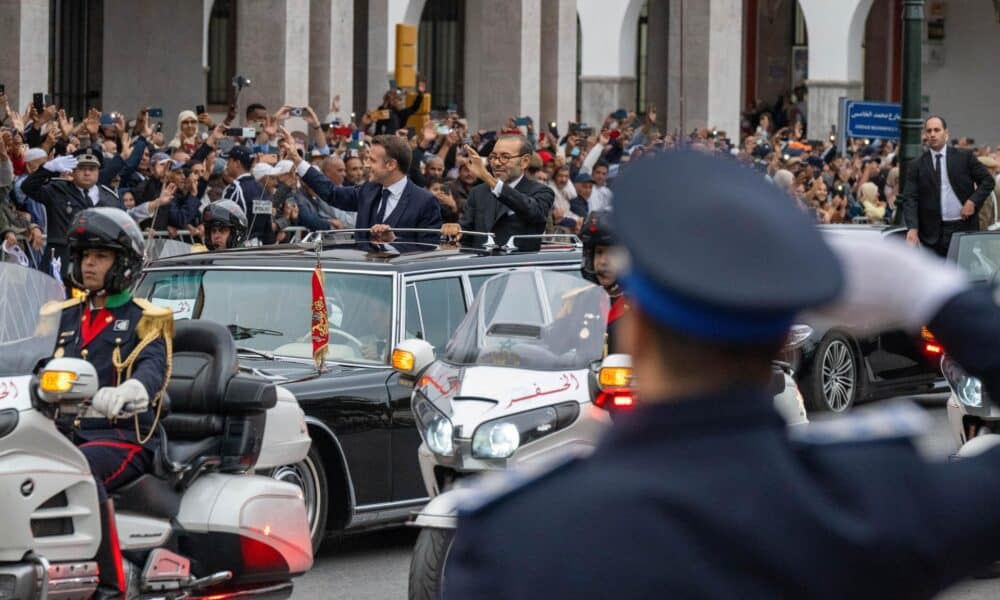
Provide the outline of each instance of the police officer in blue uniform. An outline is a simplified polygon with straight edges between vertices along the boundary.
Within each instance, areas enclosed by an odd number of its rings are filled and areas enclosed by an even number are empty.
[[[620,176],[615,188],[617,232],[630,253],[624,284],[633,304],[621,330],[623,347],[632,354],[642,397],[641,408],[619,419],[589,458],[559,461],[531,479],[516,478],[465,506],[443,574],[444,598],[927,598],[1000,557],[1000,448],[956,463],[928,462],[912,444],[924,413],[913,407],[854,414],[790,434],[766,390],[771,361],[798,312],[811,308],[863,332],[899,327],[916,332],[923,323],[994,398],[1000,395],[1000,295],[990,288],[971,289],[959,272],[925,252],[891,241],[824,240],[805,214],[753,170],[699,153],[675,152],[636,164]]]
[[[59,272],[59,278],[68,281],[69,246],[68,237],[70,226],[73,220],[81,211],[95,207],[107,207],[124,208],[119,198],[109,187],[99,184],[99,173],[103,163],[103,155],[92,148],[85,148],[78,151],[72,156],[61,156],[48,161],[24,180],[21,188],[25,194],[43,204],[47,214],[47,245],[45,250],[46,272]],[[59,179],[62,172],[72,172],[72,179]]]
[[[102,538],[98,556],[102,589],[111,594],[125,594],[125,576],[115,528],[113,505],[107,494],[152,470],[153,451],[145,446],[159,416],[159,401],[169,377],[169,349],[172,332],[172,313],[131,296],[129,288],[141,270],[144,242],[137,224],[124,211],[114,208],[91,208],[78,213],[68,234],[70,257],[69,276],[74,286],[86,291],[86,297],[77,297],[63,302],[60,329],[55,356],[82,358],[93,364],[98,375],[99,388],[81,417],[60,421],[59,425],[82,450],[95,477],[101,506]]]
[[[236,145],[225,156],[227,160],[227,173],[233,178],[233,182],[224,189],[222,198],[237,203],[249,221],[248,232],[248,239],[252,245],[267,245],[275,243],[275,233],[273,227],[273,207],[270,198],[266,196],[264,190],[252,175],[253,157],[251,150],[244,146]]]

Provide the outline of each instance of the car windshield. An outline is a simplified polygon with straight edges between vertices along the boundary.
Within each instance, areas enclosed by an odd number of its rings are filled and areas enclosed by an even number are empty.
[[[152,303],[173,310],[176,319],[205,319],[227,326],[238,345],[283,356],[311,359],[312,287],[312,271],[216,270],[185,269],[181,270],[147,271],[136,290],[136,296],[148,298]],[[328,360],[356,363],[387,363],[392,309],[392,277],[386,276],[326,272],[324,276],[329,328]]]
[[[978,282],[989,281],[1000,278],[997,274],[1000,270],[1000,233],[978,233],[961,235],[954,238],[957,245],[957,252],[952,252],[958,266],[966,272],[970,280]]]
[[[578,277],[553,271],[521,270],[498,275],[486,281],[477,295],[472,307],[451,338],[442,357],[444,361],[458,365],[491,365],[536,370],[571,370],[585,368],[604,355],[606,319],[610,302],[606,293],[601,287],[581,281]]]

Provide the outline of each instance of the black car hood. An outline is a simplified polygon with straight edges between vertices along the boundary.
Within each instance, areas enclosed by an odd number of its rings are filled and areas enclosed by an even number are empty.
[[[326,377],[352,373],[363,370],[365,367],[332,364],[334,363],[327,363],[322,374],[318,373],[314,365],[310,363],[279,358],[271,360],[262,357],[240,356],[240,369],[274,380],[278,383],[289,383],[311,379],[321,376]]]

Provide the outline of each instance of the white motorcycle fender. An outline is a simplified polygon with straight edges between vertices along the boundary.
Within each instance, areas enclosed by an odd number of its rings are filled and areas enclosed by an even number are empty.
[[[445,529],[453,529],[457,526],[458,510],[463,503],[482,493],[470,488],[457,487],[444,492],[433,498],[417,513],[412,525],[420,527],[429,527]]]
[[[270,469],[284,465],[294,464],[304,460],[309,451],[311,440],[305,420],[305,416],[295,397],[290,391],[279,385],[277,388],[277,401],[275,406],[267,410],[264,435],[260,454],[254,468],[260,470]]]
[[[954,458],[969,458],[980,455],[993,448],[1000,445],[1000,434],[982,434],[966,442],[958,451]]]
[[[3,512],[3,525],[0,529],[0,563],[21,561],[26,552],[33,551],[53,562],[88,559],[96,553],[100,540],[100,523],[96,485],[83,453],[59,432],[51,420],[33,409],[20,411],[17,427],[0,442],[0,508]],[[71,519],[73,534],[35,537],[31,528],[31,520],[61,519]],[[65,495],[65,501],[43,509],[44,504],[61,493]]]
[[[176,520],[183,529],[194,532],[218,532],[234,534],[254,539],[272,547],[282,555],[293,575],[306,572],[313,564],[311,539],[305,507],[300,488],[265,476],[210,473],[200,476],[184,493]]]

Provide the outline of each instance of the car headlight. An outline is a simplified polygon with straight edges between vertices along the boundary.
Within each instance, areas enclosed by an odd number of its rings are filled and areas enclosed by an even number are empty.
[[[978,408],[983,406],[981,381],[977,378],[969,375],[953,360],[946,355],[942,359],[941,366],[942,372],[959,402],[969,407]]]
[[[546,407],[508,416],[481,424],[474,432],[472,443],[472,455],[477,458],[508,458],[521,446],[565,427],[574,422],[579,414],[579,404],[575,402],[567,402],[559,405]]]
[[[421,392],[414,392],[413,397],[413,410],[418,426],[418,430],[427,447],[436,454],[449,456],[454,452],[453,438],[453,425],[448,417],[439,410]]]

